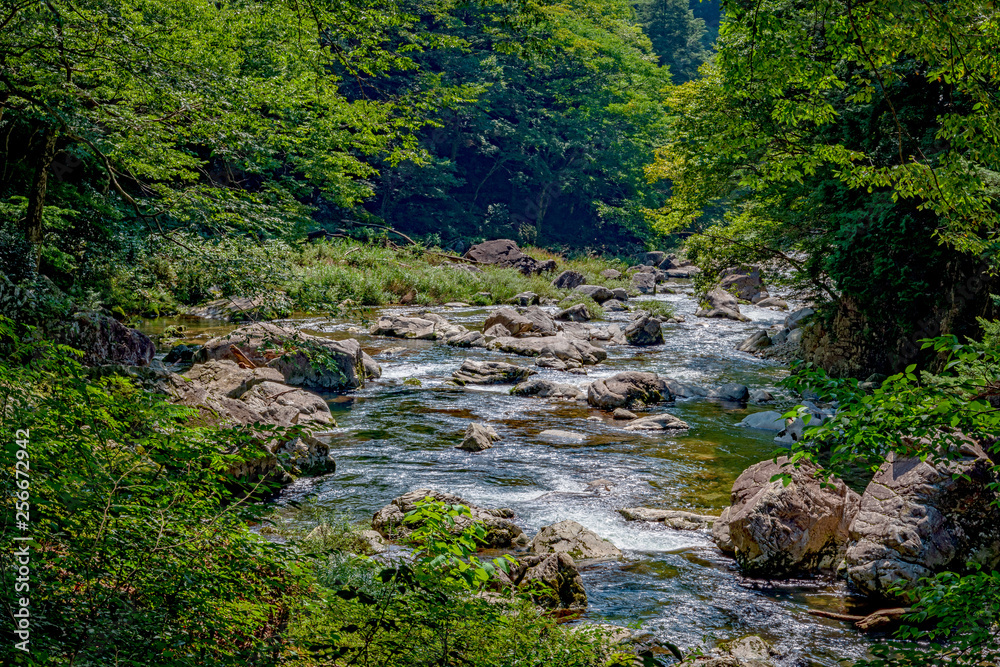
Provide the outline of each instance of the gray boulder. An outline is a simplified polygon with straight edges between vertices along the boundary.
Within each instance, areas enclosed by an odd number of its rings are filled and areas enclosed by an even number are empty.
[[[700,269],[698,267],[691,265],[672,268],[665,272],[669,278],[678,279],[688,279],[692,278],[700,273]]]
[[[549,313],[537,306],[531,306],[522,313],[523,317],[529,320],[532,324],[530,335],[544,336],[553,335],[559,330],[554,319]]]
[[[986,573],[1000,567],[1000,510],[997,506],[996,475],[992,470],[992,463],[982,448],[970,441],[961,448],[962,457],[952,462],[940,457],[922,460],[891,455],[879,469],[861,498],[859,511],[851,524],[844,571],[848,580],[855,588],[868,595],[887,597],[892,586],[913,589],[920,579],[944,571],[967,572],[967,562],[978,563]]]
[[[531,542],[531,549],[535,554],[567,553],[575,560],[610,559],[622,557],[622,552],[614,544],[598,535],[577,522],[570,520],[566,520],[541,528]]]
[[[540,299],[539,295],[536,293],[528,291],[529,292],[523,292],[516,295],[509,301],[514,304],[525,307],[539,304]]]
[[[489,331],[493,326],[498,324],[503,326],[509,332],[511,336],[518,336],[531,332],[534,328],[533,322],[521,314],[511,308],[504,307],[495,311],[488,316],[484,323],[484,330]]]
[[[676,430],[684,430],[689,428],[688,424],[673,415],[664,413],[664,414],[653,415],[640,418],[631,421],[623,428],[628,431],[653,431]]]
[[[752,466],[742,473],[733,485],[731,497],[732,503],[723,513],[713,530],[720,548],[733,551],[738,565],[746,574],[768,578],[780,577],[799,572],[834,571],[843,559],[848,541],[848,529],[858,510],[860,497],[837,478],[831,478],[827,486],[815,475],[817,468],[809,463],[784,467],[788,458],[782,457],[776,461],[765,461]],[[793,480],[786,486],[779,480],[771,481],[776,474],[788,472]]]
[[[473,384],[501,384],[521,382],[531,375],[535,375],[536,371],[509,363],[492,361],[478,361],[466,359],[458,370],[453,372],[453,382],[460,385]]]
[[[679,530],[710,530],[718,516],[702,515],[685,511],[638,507],[618,509],[618,511],[626,521],[641,521],[662,523],[668,527]]]
[[[737,350],[744,352],[753,352],[773,345],[771,339],[766,330],[758,330],[752,334],[737,347]]]
[[[695,315],[699,317],[710,318],[722,318],[731,319],[739,321],[748,321],[749,319],[740,312],[738,303],[735,297],[722,289],[717,288],[712,290],[705,295],[701,309]]]
[[[92,366],[115,364],[134,366],[147,366],[152,360],[156,352],[155,345],[149,337],[139,331],[125,326],[113,318],[96,312],[88,311],[75,312],[67,321],[50,326],[47,333],[52,340],[72,347],[84,353],[80,361],[83,365]]]
[[[594,365],[607,358],[606,351],[586,341],[563,336],[545,336],[533,338],[518,338],[508,337],[498,338],[489,344],[489,348],[500,351],[525,356],[546,357],[564,361],[573,361],[581,365]]]
[[[755,302],[758,307],[782,310],[789,310],[789,304],[784,300],[777,297],[770,296]]]
[[[655,294],[657,281],[655,273],[644,271],[632,274],[632,286],[642,294]]]
[[[585,283],[586,278],[582,273],[571,270],[566,270],[561,273],[552,281],[552,285],[557,288],[564,289],[573,289]]]
[[[528,545],[528,538],[519,527],[510,520],[514,515],[513,511],[505,508],[497,509],[483,508],[472,504],[453,494],[429,489],[417,489],[394,499],[391,503],[375,513],[372,523],[373,528],[384,536],[391,539],[406,535],[419,526],[415,524],[404,524],[403,519],[406,513],[416,509],[416,503],[430,497],[435,501],[453,505],[464,505],[470,509],[471,517],[461,516],[456,518],[450,530],[458,535],[475,521],[482,524],[486,531],[487,546],[497,548],[508,548]]]
[[[474,452],[479,452],[493,447],[493,442],[501,439],[493,427],[486,424],[470,423],[465,432],[464,437],[461,443],[457,448],[465,451]]]
[[[813,308],[806,307],[793,312],[786,317],[784,321],[785,329],[794,330],[801,326],[805,319],[816,313]]]
[[[720,275],[721,280],[720,285],[721,289],[734,295],[740,300],[751,301],[762,292],[764,288],[759,269],[740,267],[725,269]]]
[[[651,266],[657,266],[663,262],[666,258],[666,253],[661,251],[652,251],[644,254],[643,257],[643,264]]]
[[[639,346],[649,346],[663,344],[664,340],[659,319],[651,318],[647,313],[642,313],[627,326],[624,332],[625,337],[630,345]]]
[[[464,257],[475,261],[479,264],[492,265],[502,267],[516,268],[525,275],[538,274],[556,269],[556,262],[552,260],[542,261],[535,260],[521,252],[516,243],[508,239],[497,239],[474,245],[465,253]]]
[[[708,396],[709,389],[688,383],[681,382],[671,378],[663,378],[667,387],[674,396],[682,398],[703,398]]]
[[[534,603],[546,608],[580,611],[587,607],[587,596],[577,567],[572,557],[567,552],[542,555],[533,555],[521,558],[516,566],[511,566],[509,574],[499,570],[496,576],[499,582],[503,584],[527,588],[530,592]]]
[[[590,297],[599,304],[614,298],[614,293],[609,289],[603,286],[595,285],[587,285],[586,284],[577,286],[574,290]]]
[[[613,413],[613,418],[617,420],[630,420],[637,419],[638,415],[630,411],[623,408],[616,408]]]
[[[560,311],[554,316],[555,320],[563,321],[586,322],[592,319],[591,315],[586,305],[581,303]]]
[[[715,399],[727,402],[740,403],[747,403],[750,394],[748,386],[735,383],[731,383],[717,387],[709,391],[708,398]]]
[[[604,310],[608,312],[626,312],[628,309],[626,305],[620,300],[616,298],[605,302],[601,305]]]
[[[781,413],[776,411],[765,411],[752,414],[746,417],[737,425],[742,427],[765,431],[780,432],[786,428],[785,420]]]
[[[619,271],[615,269],[605,269],[599,274],[604,278],[608,280],[617,280],[622,278],[623,274]]]
[[[521,383],[511,389],[510,394],[518,396],[536,396],[542,398],[558,398],[575,400],[585,398],[585,393],[578,387],[569,384],[559,383],[549,380],[535,378]]]
[[[648,405],[663,401],[673,400],[673,396],[665,382],[654,373],[644,372],[623,372],[606,379],[596,380],[588,389],[588,404],[598,408],[610,411],[620,407],[628,407],[639,404]]]

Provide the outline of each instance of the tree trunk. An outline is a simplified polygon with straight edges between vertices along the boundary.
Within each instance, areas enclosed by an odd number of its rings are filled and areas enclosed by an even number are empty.
[[[48,180],[48,172],[54,158],[57,138],[56,128],[50,126],[43,134],[41,150],[38,156],[35,176],[29,194],[29,203],[22,227],[26,239],[33,247],[35,255],[36,269],[40,261],[40,255],[43,232],[43,216]]]

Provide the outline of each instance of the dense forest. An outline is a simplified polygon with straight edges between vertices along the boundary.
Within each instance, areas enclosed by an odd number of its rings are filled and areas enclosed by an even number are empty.
[[[0,8],[0,388],[3,665],[535,666],[1000,665],[1000,12],[993,0],[758,0],[170,0],[11,0]],[[666,558],[696,546],[714,555],[692,557],[765,609],[773,582],[816,582],[836,603],[801,602],[798,588],[786,598],[802,614],[771,626],[711,600],[707,593],[636,593],[688,571]],[[571,482],[538,482],[507,459],[465,464],[504,444],[532,445],[556,437],[524,461],[558,467]],[[712,445],[662,472],[663,453],[617,465],[635,431],[650,431],[675,450]],[[570,497],[559,523],[514,493],[514,509],[476,506],[502,496],[491,484]],[[384,396],[386,418],[434,439],[438,460],[396,444],[367,409]],[[604,491],[600,526],[634,541],[621,549],[583,525],[561,534]],[[657,597],[656,609],[622,613],[609,589]],[[368,486],[390,494],[378,501],[349,497],[361,469],[381,466]],[[621,527],[646,520],[682,547],[649,548],[649,535]],[[432,413],[470,422],[464,438],[419,420]],[[435,464],[472,496],[428,490]],[[584,447],[561,427],[573,425],[603,449]],[[647,477],[619,483],[614,471],[631,465]],[[541,418],[514,400],[558,406]],[[511,384],[499,395],[466,387]],[[640,564],[608,575],[611,560]],[[450,362],[445,390],[436,369]],[[363,450],[373,440],[393,454]]]

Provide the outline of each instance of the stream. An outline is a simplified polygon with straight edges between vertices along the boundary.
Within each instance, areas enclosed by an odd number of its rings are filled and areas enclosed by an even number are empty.
[[[864,657],[870,642],[847,623],[810,616],[807,609],[867,614],[864,598],[852,595],[842,582],[821,578],[769,582],[742,578],[731,559],[719,553],[706,532],[673,530],[654,523],[626,522],[615,510],[639,505],[717,514],[728,505],[731,486],[743,469],[774,454],[773,434],[736,426],[747,414],[775,406],[734,407],[698,398],[655,407],[650,412],[669,411],[692,426],[679,434],[627,432],[607,414],[578,402],[509,396],[510,385],[456,387],[447,381],[465,358],[503,360],[527,367],[532,359],[474,348],[465,350],[427,341],[374,338],[365,333],[368,323],[324,318],[294,318],[286,323],[323,336],[357,338],[382,366],[383,377],[352,393],[327,397],[338,424],[332,446],[338,469],[331,475],[301,479],[283,491],[276,503],[313,498],[320,504],[356,519],[366,519],[395,497],[415,488],[431,488],[450,492],[480,506],[514,508],[517,522],[531,538],[541,526],[572,518],[621,548],[624,560],[585,565],[580,570],[590,602],[584,619],[628,626],[675,643],[684,651],[751,634],[761,635],[781,654],[780,664],[834,666]],[[780,323],[787,313],[741,305],[750,322],[697,318],[689,285],[671,283],[678,293],[641,298],[670,301],[687,322],[664,325],[665,345],[645,348],[607,345],[608,359],[582,375],[537,368],[540,377],[581,386],[626,370],[650,371],[707,387],[734,381],[781,395],[775,384],[788,373],[786,367],[734,350],[751,331]],[[473,454],[455,448],[470,420],[492,424],[503,438],[492,449]],[[178,322],[203,339],[231,330],[234,326],[163,318],[145,322],[141,328],[152,334]],[[493,307],[431,307],[454,323],[478,330]],[[560,429],[586,434],[583,443],[555,443],[537,437],[544,429]],[[608,313],[608,319],[625,325],[631,313]],[[386,308],[384,312],[413,313],[417,308]],[[598,491],[588,490],[588,482],[607,480]],[[382,350],[404,348],[384,357]]]

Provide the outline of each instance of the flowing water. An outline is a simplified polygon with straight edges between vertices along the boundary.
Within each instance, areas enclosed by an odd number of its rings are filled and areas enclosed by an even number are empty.
[[[351,394],[328,397],[339,426],[332,444],[338,470],[324,477],[302,479],[284,491],[278,502],[314,497],[318,503],[358,519],[367,518],[393,498],[418,487],[449,491],[484,507],[512,507],[529,538],[539,527],[565,519],[575,520],[616,544],[626,554],[623,561],[584,565],[581,573],[590,600],[586,618],[636,627],[687,649],[749,634],[762,635],[783,655],[783,665],[838,665],[864,656],[868,643],[848,624],[807,615],[808,608],[854,614],[865,602],[848,594],[842,583],[824,579],[769,582],[742,579],[732,561],[717,551],[706,532],[671,530],[660,525],[623,521],[616,508],[650,506],[717,514],[728,504],[730,487],[745,467],[774,455],[773,435],[736,426],[748,413],[764,407],[739,408],[705,400],[683,400],[656,409],[675,413],[692,427],[679,435],[633,433],[584,403],[509,396],[509,386],[456,387],[447,381],[465,358],[503,360],[526,366],[532,360],[478,349],[460,349],[425,341],[373,338],[359,331],[360,322],[300,317],[290,323],[321,336],[357,338],[382,366],[382,378]],[[687,322],[665,326],[665,344],[651,348],[607,345],[609,359],[582,376],[539,368],[539,377],[580,385],[626,370],[650,371],[709,387],[732,381],[772,391],[787,369],[733,349],[752,331],[779,323],[786,314],[750,306],[741,307],[751,323],[694,318],[696,304],[686,286],[676,294],[645,297],[670,301]],[[470,420],[491,423],[503,438],[493,448],[474,455],[455,448]],[[490,308],[435,308],[454,323],[480,329]],[[573,431],[586,435],[583,443],[557,444],[537,437],[545,428]],[[198,329],[203,338],[233,327],[229,326]],[[172,321],[149,322],[146,331],[156,331]],[[598,492],[587,489],[589,482],[606,480]],[[388,357],[379,352],[400,347]]]

